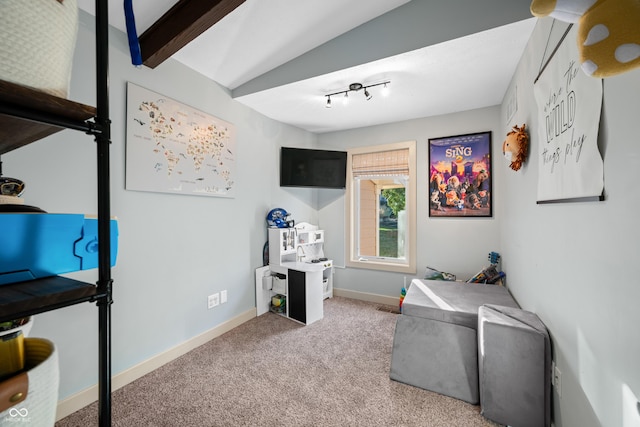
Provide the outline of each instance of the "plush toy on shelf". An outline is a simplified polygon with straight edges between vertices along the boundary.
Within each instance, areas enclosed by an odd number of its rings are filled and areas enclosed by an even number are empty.
[[[588,75],[599,78],[608,77],[623,73],[640,66],[640,1],[636,0],[533,0],[530,7],[532,14],[537,17],[550,16],[561,21],[578,24],[577,42],[583,71]]]
[[[526,131],[526,125],[524,124],[520,127],[514,125],[511,131],[507,133],[506,139],[504,140],[502,148],[503,154],[510,163],[509,167],[515,171],[519,170],[526,159],[528,152],[529,137]]]

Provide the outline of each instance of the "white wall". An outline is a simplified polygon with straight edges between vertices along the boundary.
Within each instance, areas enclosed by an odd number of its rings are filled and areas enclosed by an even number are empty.
[[[399,297],[406,275],[407,285],[413,277],[424,277],[426,265],[455,274],[461,279],[466,280],[488,263],[487,258],[489,252],[494,251],[500,252],[499,226],[501,218],[495,207],[500,202],[504,170],[501,160],[501,136],[499,116],[500,107],[493,107],[456,114],[419,119],[390,124],[318,135],[318,143],[322,148],[346,150],[353,147],[378,145],[410,140],[417,140],[417,271],[416,276],[351,268],[335,268],[335,287],[368,293]],[[492,131],[493,174],[492,179],[494,198],[494,216],[490,218],[429,218],[428,207],[428,139],[432,138],[478,132]],[[344,193],[339,197],[327,197],[321,192],[318,197],[319,225],[326,230],[327,242],[327,255],[333,258],[338,266],[344,267],[345,248],[344,241]]]
[[[640,271],[640,228],[636,225],[640,203],[637,193],[637,171],[640,166],[640,148],[637,125],[640,108],[640,70],[604,80],[604,98],[599,140],[604,163],[605,201],[536,205],[538,158],[537,111],[533,93],[533,82],[540,67],[552,20],[539,21],[509,90],[517,86],[518,110],[512,123],[503,123],[502,134],[506,133],[513,123],[526,123],[531,131],[531,149],[528,163],[518,172],[509,171],[505,178],[501,209],[501,244],[510,288],[523,308],[536,312],[548,327],[552,336],[554,357],[562,374],[562,398],[554,394],[555,426],[640,426],[640,407],[636,406],[640,391],[640,341],[637,329],[640,322],[638,275]]]
[[[297,221],[317,222],[316,196],[311,189],[281,190],[278,183],[279,146],[312,146],[316,140],[314,135],[266,118],[232,100],[227,90],[171,59],[154,70],[131,67],[126,36],[115,29],[111,33],[110,93],[112,128],[111,166],[112,214],[118,216],[120,233],[118,262],[113,271],[115,300],[112,309],[113,374],[118,373],[183,342],[255,307],[254,268],[262,265],[262,247],[267,238],[265,218],[270,208],[281,206],[292,212]],[[124,189],[126,93],[127,80],[178,100],[234,124],[237,135],[237,198],[231,199],[128,191]],[[92,138],[79,132],[67,130],[2,156],[4,174],[26,181],[25,202],[53,213],[96,213],[95,143]],[[61,399],[95,384],[97,380],[97,308],[92,304],[83,304],[36,316],[32,336],[47,337],[56,343],[60,351]],[[95,74],[93,18],[82,12],[69,98],[95,106]],[[224,289],[228,290],[228,303],[211,310],[207,309],[206,296]],[[72,276],[92,283],[97,280],[97,272],[76,273]]]

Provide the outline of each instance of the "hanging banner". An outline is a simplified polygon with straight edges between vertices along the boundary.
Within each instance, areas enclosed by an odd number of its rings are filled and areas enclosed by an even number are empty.
[[[576,42],[576,30],[575,25],[564,40],[542,75],[534,85],[534,91],[538,112],[538,165],[538,202],[589,197],[599,197],[603,191],[603,162],[597,146],[597,141],[603,92],[602,87],[602,80],[588,76],[581,70]]]

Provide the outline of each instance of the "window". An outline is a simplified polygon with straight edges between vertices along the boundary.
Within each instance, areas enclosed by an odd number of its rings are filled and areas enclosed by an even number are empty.
[[[415,254],[416,212],[415,141],[378,146],[353,149],[348,151],[346,204],[347,214],[347,266],[374,269],[415,274],[416,270]]]

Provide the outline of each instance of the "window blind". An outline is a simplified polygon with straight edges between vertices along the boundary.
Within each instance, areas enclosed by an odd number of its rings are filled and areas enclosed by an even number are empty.
[[[400,149],[398,150],[384,151],[378,152],[355,154],[352,157],[352,173],[354,178],[369,176],[405,176],[409,174],[409,149]]]

